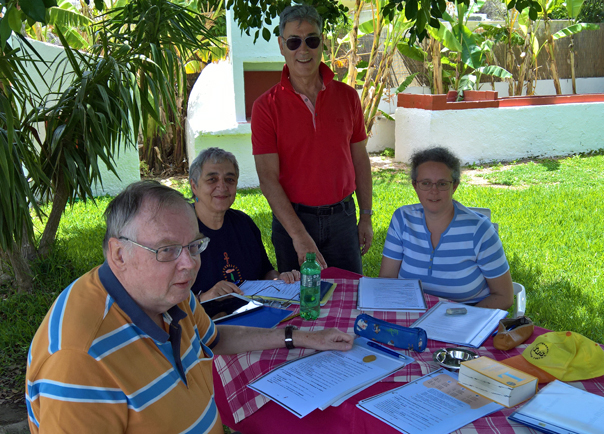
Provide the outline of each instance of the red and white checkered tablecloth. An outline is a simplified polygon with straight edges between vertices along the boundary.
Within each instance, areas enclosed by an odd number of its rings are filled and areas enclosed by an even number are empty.
[[[223,387],[228,409],[219,407],[224,420],[231,420],[231,415],[225,415],[226,410],[230,412],[235,423],[239,423],[256,412],[270,400],[248,388],[249,383],[284,362],[313,352],[315,350],[299,349],[290,350],[280,349],[251,352],[230,356],[216,356],[215,361],[215,383],[218,377],[221,384],[215,384],[215,389]],[[357,279],[336,279],[329,279],[338,284],[331,299],[321,310],[320,317],[314,322],[305,321],[298,317],[278,326],[283,329],[286,324],[296,325],[303,330],[318,330],[334,327],[352,334],[355,320],[362,311],[356,310]],[[425,352],[405,352],[416,361],[385,379],[381,383],[390,383],[394,382],[407,383],[440,368],[432,359],[433,352],[450,344],[429,340]],[[507,420],[513,409],[505,409],[486,417],[478,420],[457,431],[459,433],[529,433],[536,432],[526,427]],[[520,354],[535,337],[549,331],[536,326],[535,332],[528,342],[512,350],[506,352],[494,349],[491,337],[476,352],[480,355],[499,360]],[[420,313],[395,312],[377,312],[365,312],[382,320],[405,326],[409,326],[420,317]],[[604,396],[604,378],[573,383],[587,391]],[[429,308],[440,300],[436,297],[425,295]],[[355,403],[366,396],[359,395],[359,399],[354,399]],[[297,313],[298,306],[293,311]],[[354,432],[366,432],[360,430]]]

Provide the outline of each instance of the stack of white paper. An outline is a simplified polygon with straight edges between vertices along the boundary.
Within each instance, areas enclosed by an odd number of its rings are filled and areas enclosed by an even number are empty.
[[[555,380],[538,392],[533,398],[511,415],[509,419],[516,421],[543,432],[566,434],[572,433],[581,434],[591,434],[602,433],[604,429],[604,397],[587,392],[560,381]]]
[[[468,390],[457,383],[457,374],[441,369],[403,386],[359,402],[357,407],[376,417],[401,432],[409,434],[439,434],[452,432],[484,416],[503,409],[501,405]],[[381,431],[376,427],[376,432]]]
[[[414,361],[414,359],[403,354],[378,345],[382,350],[370,347],[367,339],[357,338],[352,349],[346,352],[334,351],[319,352],[281,365],[247,386],[271,399],[300,418],[317,409],[324,409],[332,405],[337,405],[351,396]]]
[[[499,324],[500,319],[507,317],[507,312],[499,309],[490,309],[465,305],[457,303],[441,301],[418,319],[411,327],[419,327],[425,330],[429,339],[444,342],[452,343],[457,345],[468,346],[475,348],[479,348],[485,340],[489,337]],[[446,315],[447,308],[458,308],[464,306],[468,312],[463,315]]]
[[[420,279],[373,278],[363,277],[359,281],[357,299],[357,309],[361,310],[380,311],[411,311],[424,312],[427,307]]]

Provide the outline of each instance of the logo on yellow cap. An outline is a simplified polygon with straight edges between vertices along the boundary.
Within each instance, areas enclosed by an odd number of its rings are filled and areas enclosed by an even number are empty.
[[[531,349],[530,353],[530,357],[537,360],[542,359],[546,357],[549,351],[549,347],[546,343],[540,342],[539,342]]]

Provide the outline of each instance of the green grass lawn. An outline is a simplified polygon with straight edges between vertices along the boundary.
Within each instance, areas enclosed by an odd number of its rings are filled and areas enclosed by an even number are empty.
[[[514,164],[509,167],[493,166],[489,172],[482,175],[490,184],[472,186],[466,173],[454,197],[466,206],[489,207],[492,211],[492,219],[499,224],[499,231],[511,268],[513,280],[524,285],[527,292],[527,314],[540,326],[550,329],[575,331],[604,344],[604,210],[596,195],[604,181],[604,154]],[[61,222],[56,247],[51,259],[34,265],[37,291],[33,294],[17,294],[9,287],[0,287],[0,378],[15,378],[11,387],[22,388],[27,350],[34,333],[53,300],[71,281],[103,261],[102,248],[104,225],[102,214],[111,198],[99,198],[95,204],[78,202],[66,212]],[[406,174],[391,169],[374,173],[374,224],[375,238],[371,250],[364,258],[364,275],[378,276],[383,244],[392,213],[397,207],[418,201]],[[259,189],[239,190],[234,207],[246,211],[260,227],[269,256],[275,265],[274,251],[270,242],[271,212]],[[191,194],[185,183],[175,185],[186,194]],[[7,383],[0,383],[0,400],[2,391]]]

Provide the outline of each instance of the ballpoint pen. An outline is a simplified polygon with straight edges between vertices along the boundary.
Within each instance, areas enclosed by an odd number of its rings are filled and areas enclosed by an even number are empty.
[[[395,351],[382,346],[372,341],[367,341],[367,345],[373,348],[377,349],[390,355],[399,358],[405,358],[405,356]]]
[[[295,314],[290,315],[279,322],[279,324],[286,322],[296,317],[300,316],[300,315],[299,311],[298,313],[293,313]]]

